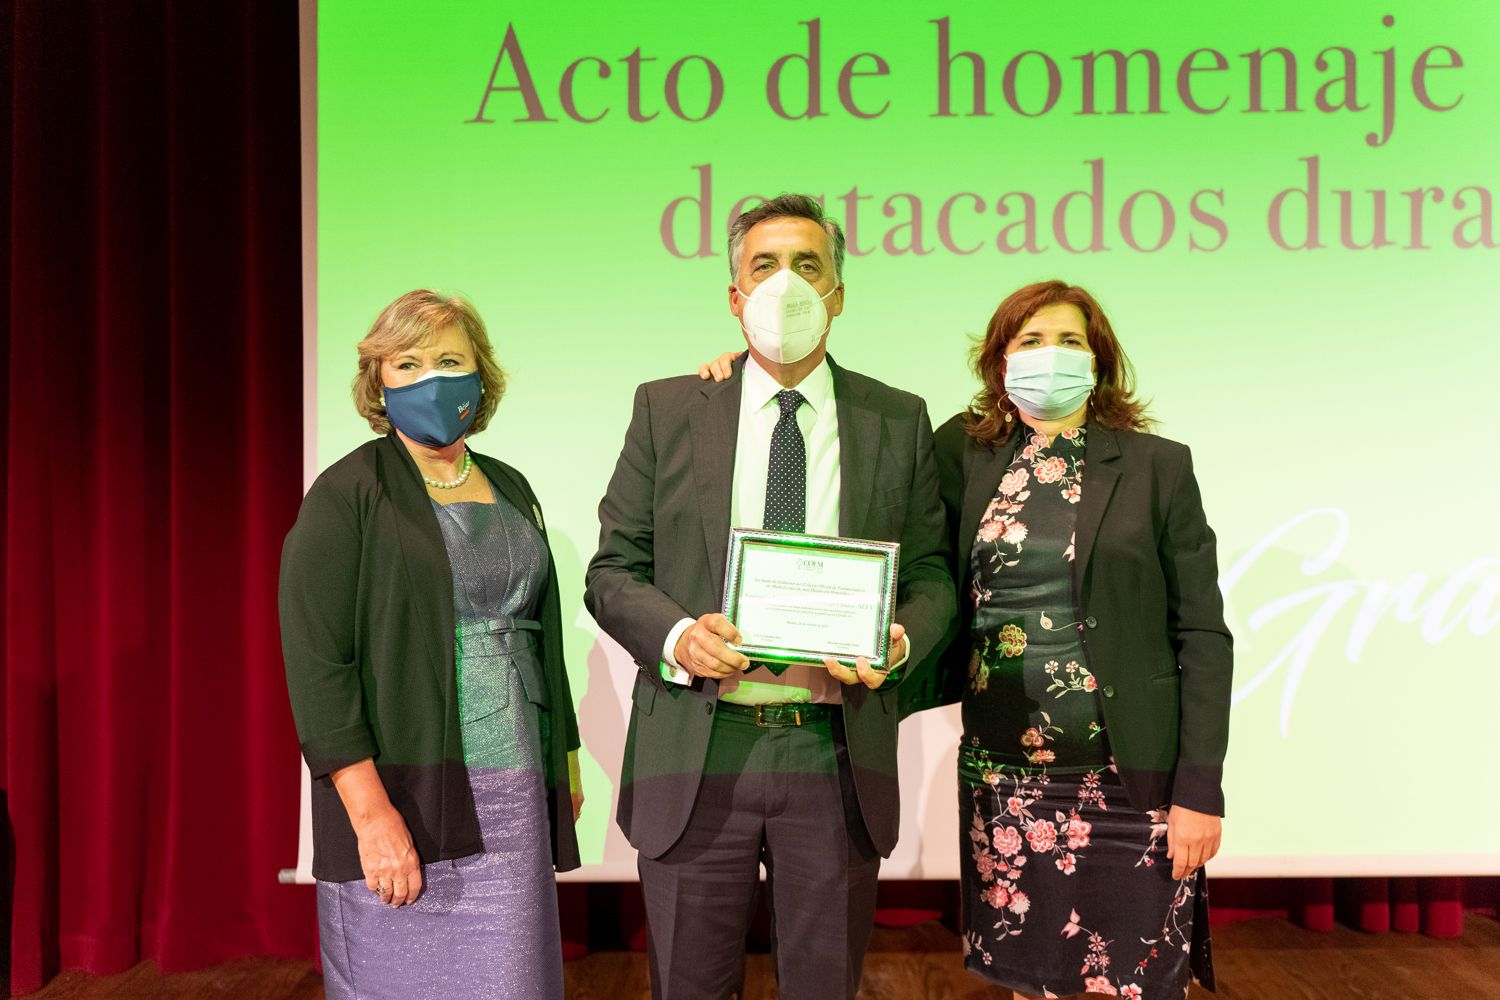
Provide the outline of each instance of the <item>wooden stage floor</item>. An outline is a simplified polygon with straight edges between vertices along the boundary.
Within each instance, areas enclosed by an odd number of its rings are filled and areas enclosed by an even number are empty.
[[[1340,925],[1328,933],[1307,932],[1283,920],[1261,919],[1233,922],[1214,929],[1220,999],[1236,1000],[1500,1000],[1500,921],[1469,913],[1462,938],[1445,940],[1402,934],[1368,935]],[[66,972],[32,997],[38,1000],[131,1000],[137,998],[267,1000],[319,1000],[323,995],[321,980],[310,962],[255,958],[232,962],[191,973],[162,977],[149,962],[110,978]],[[957,935],[935,922],[903,930],[876,929],[860,995],[865,1000],[951,1000],[1007,997],[1007,991],[990,987],[960,969]],[[627,1000],[649,997],[645,956],[629,952],[598,952],[567,964],[567,996],[579,1000]],[[745,1000],[776,998],[768,954],[749,955]],[[1191,1000],[1207,1000],[1215,995],[1194,987]]]

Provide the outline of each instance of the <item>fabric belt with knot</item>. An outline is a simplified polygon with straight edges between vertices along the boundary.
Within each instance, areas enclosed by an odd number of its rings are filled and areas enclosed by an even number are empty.
[[[543,628],[538,621],[507,616],[495,616],[459,626],[456,631],[460,655],[466,658],[476,652],[475,646],[481,658],[495,656],[508,658],[519,672],[526,698],[545,709],[550,707],[551,699],[540,654]],[[471,715],[464,709],[466,723],[508,705],[508,695],[504,689],[506,674],[488,668],[476,675],[468,676],[461,683],[469,683],[475,715]],[[487,643],[481,640],[482,635],[492,637]]]
[[[466,636],[489,633],[491,634],[521,631],[542,631],[542,626],[539,621],[514,618],[507,616],[500,616],[457,627],[458,636]]]
[[[836,706],[817,703],[786,703],[747,705],[719,701],[718,711],[752,719],[757,727],[768,728],[799,727],[831,720]]]

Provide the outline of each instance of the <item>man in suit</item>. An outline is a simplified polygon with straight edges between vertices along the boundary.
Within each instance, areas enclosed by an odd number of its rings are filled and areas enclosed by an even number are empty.
[[[622,452],[600,509],[601,544],[588,569],[585,602],[598,623],[627,649],[637,665],[617,820],[636,849],[648,917],[653,991],[656,998],[728,997],[741,983],[746,932],[763,863],[766,871],[777,976],[783,998],[855,996],[872,922],[879,863],[895,846],[899,821],[896,692],[903,664],[920,662],[947,633],[957,610],[944,555],[945,519],[937,489],[929,419],[922,399],[836,365],[825,355],[829,324],[842,311],[844,236],[811,197],[786,194],[741,215],[731,227],[729,305],[750,346],[729,379],[715,384],[688,375],[640,385]],[[720,612],[730,526],[897,541],[902,545],[888,675],[868,665],[790,666],[779,673],[738,653],[739,632]]]

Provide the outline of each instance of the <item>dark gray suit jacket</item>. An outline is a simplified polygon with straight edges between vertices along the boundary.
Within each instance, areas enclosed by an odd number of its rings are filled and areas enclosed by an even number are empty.
[[[638,666],[621,780],[618,821],[633,845],[649,858],[662,855],[683,833],[696,799],[717,704],[718,682],[695,678],[691,687],[663,683],[658,670],[664,640],[677,621],[721,610],[741,393],[741,362],[730,379],[717,384],[686,375],[639,386],[625,443],[600,508],[601,542],[587,572],[585,603],[595,620],[631,654]],[[922,399],[834,365],[830,357],[837,411],[841,469],[840,532],[845,536],[901,542],[896,619],[910,630],[910,664],[920,663],[948,631],[957,609],[946,562],[944,513],[938,492],[930,422]],[[897,713],[894,682],[873,691],[860,684],[843,688],[843,716],[860,811],[874,846],[888,856],[897,841],[899,803],[896,773]]]

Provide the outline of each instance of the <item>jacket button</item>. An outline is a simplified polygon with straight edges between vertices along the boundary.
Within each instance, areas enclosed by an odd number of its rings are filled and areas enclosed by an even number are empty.
[[[714,705],[711,701],[705,704],[706,714],[712,715],[714,711]]]
[[[1110,698],[1114,697],[1115,691],[1112,686],[1107,685],[1102,688],[1102,692],[1105,698]]]
[[[1097,625],[1097,620],[1092,616],[1087,616],[1083,623],[1089,628],[1095,628]]]

